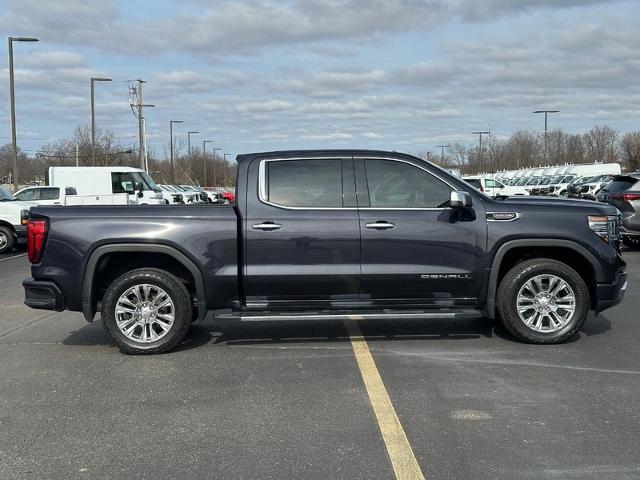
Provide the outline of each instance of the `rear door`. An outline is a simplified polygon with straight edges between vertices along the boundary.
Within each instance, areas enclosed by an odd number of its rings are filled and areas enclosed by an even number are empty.
[[[255,159],[248,171],[247,210],[243,225],[245,237],[245,272],[248,304],[266,302],[271,305],[335,306],[341,302],[357,299],[360,292],[360,231],[356,206],[353,161],[350,157],[322,157],[314,158]]]
[[[363,158],[355,160],[362,246],[362,295],[377,304],[418,303],[444,305],[457,305],[474,304],[482,281],[482,268],[481,263],[486,247],[487,228],[484,207],[479,200],[474,206],[475,214],[461,215],[449,207],[450,193],[454,188],[443,179],[437,177],[416,163],[394,159]]]

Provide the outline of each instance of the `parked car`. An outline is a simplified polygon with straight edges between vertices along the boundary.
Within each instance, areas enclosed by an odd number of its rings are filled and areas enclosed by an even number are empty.
[[[25,243],[27,224],[30,208],[38,205],[32,202],[26,202],[18,200],[9,192],[0,186],[0,253],[6,253],[11,251],[17,246]]]
[[[166,204],[183,204],[185,203],[183,195],[180,191],[173,186],[165,185],[158,184],[159,189],[161,190],[161,194]]]
[[[489,177],[473,176],[467,176],[462,179],[490,197],[505,197],[519,195],[529,195],[529,192],[525,188],[514,186],[509,186],[504,184],[499,181]]]
[[[603,188],[611,181],[614,176],[612,175],[601,175],[592,178],[589,182],[583,183],[580,188],[579,198],[582,198],[592,200],[596,200],[596,196],[600,191]]]
[[[220,187],[207,188],[207,193],[209,194],[211,193],[216,194],[219,201],[217,203],[227,204],[231,204],[235,203],[236,198],[234,192],[228,188]]]
[[[31,201],[41,205],[66,205],[66,196],[72,196],[77,195],[77,190],[72,187],[66,187],[36,186],[34,187],[27,187],[20,190],[13,195],[19,200],[24,201]]]
[[[91,322],[99,308],[104,326],[123,352],[132,354],[165,352],[181,342],[193,319],[203,319],[208,312],[231,321],[345,319],[357,314],[361,319],[454,318],[470,314],[498,317],[515,337],[527,342],[552,344],[568,340],[582,327],[590,310],[601,311],[622,301],[627,283],[626,265],[620,253],[618,240],[619,218],[615,208],[601,203],[534,197],[492,199],[436,166],[414,156],[391,152],[354,150],[269,152],[238,156],[237,192],[239,200],[235,206],[93,207],[75,208],[35,207],[28,224],[28,250],[32,277],[24,281],[26,305],[39,309],[80,311]]]
[[[630,248],[640,248],[640,172],[631,174],[614,176],[611,182],[604,187],[597,196],[598,201],[607,203],[615,207],[620,211],[622,219],[621,230],[621,238],[623,243]]]

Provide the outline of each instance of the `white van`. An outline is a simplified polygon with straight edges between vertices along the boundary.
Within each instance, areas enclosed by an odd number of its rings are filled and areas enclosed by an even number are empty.
[[[26,236],[26,226],[28,219],[29,211],[31,207],[38,206],[34,203],[18,201],[10,192],[0,187],[0,253],[5,253],[9,252],[16,246],[25,242]]]
[[[529,195],[529,192],[525,189],[521,187],[516,187],[508,186],[495,179],[483,176],[466,176],[462,179],[482,192],[491,197],[503,197],[521,195]]]
[[[119,194],[128,194],[128,204],[153,204],[160,205],[165,203],[160,190],[155,183],[144,170],[130,167],[49,167],[49,186],[64,188],[69,187],[75,188],[78,196],[99,196]]]

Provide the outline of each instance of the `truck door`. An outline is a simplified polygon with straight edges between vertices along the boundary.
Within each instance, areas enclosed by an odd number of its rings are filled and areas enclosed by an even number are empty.
[[[329,156],[312,158],[254,159],[248,171],[247,205],[243,228],[245,237],[245,273],[247,302],[255,301],[278,305],[290,304],[319,305],[334,306],[345,300],[356,299],[360,292],[360,232],[356,204],[353,159]]]
[[[402,302],[444,305],[463,305],[475,303],[482,280],[481,259],[486,248],[486,219],[483,204],[477,200],[474,205],[475,215],[463,216],[449,207],[450,194],[455,188],[417,164],[402,160],[374,158],[356,158],[355,162],[362,246],[362,295],[381,304]]]

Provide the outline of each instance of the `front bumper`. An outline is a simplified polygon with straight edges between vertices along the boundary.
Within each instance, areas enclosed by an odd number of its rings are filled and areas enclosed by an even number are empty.
[[[39,309],[59,311],[65,310],[65,301],[64,296],[61,290],[54,282],[34,280],[33,278],[29,278],[23,281],[23,286],[25,290],[25,305],[35,309]]]
[[[601,312],[618,304],[623,300],[627,287],[627,273],[624,272],[619,273],[616,282],[609,284],[598,283],[596,288],[597,300],[595,308],[596,313]]]

